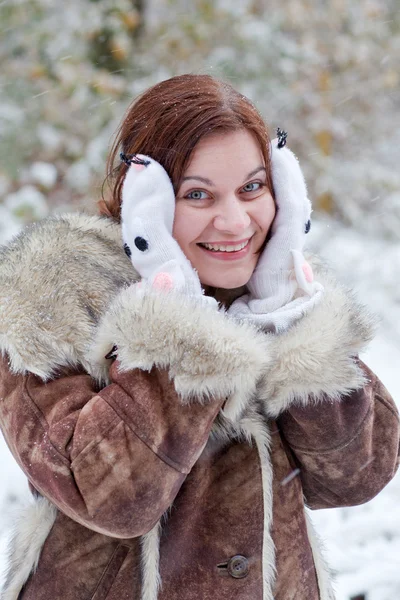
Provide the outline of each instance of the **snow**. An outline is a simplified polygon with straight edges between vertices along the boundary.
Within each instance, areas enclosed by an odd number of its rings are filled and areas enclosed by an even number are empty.
[[[29,500],[30,494],[26,478],[12,457],[7,447],[3,438],[0,433],[0,458],[2,482],[0,489],[0,590],[4,575],[5,560],[9,530],[13,515],[19,504]]]
[[[328,563],[336,574],[336,584],[337,600],[344,600],[365,593],[368,600],[395,600],[400,597],[400,513],[398,506],[400,495],[400,471],[379,495],[371,501],[361,506],[342,509],[321,510],[312,512],[311,517],[324,542]],[[334,220],[321,218],[312,225],[312,245],[335,269],[342,281],[355,289],[360,300],[381,318],[379,332],[362,358],[382,380],[400,408],[400,384],[398,374],[400,359],[400,292],[398,284],[398,274],[400,270],[400,245],[380,238],[367,236],[352,229],[344,227]]]
[[[49,213],[49,207],[45,197],[34,185],[25,185],[16,192],[8,195],[4,202],[4,206],[11,214],[21,218],[25,217],[30,220],[38,220],[46,217]]]
[[[34,182],[38,184],[47,189],[51,188],[55,185],[57,178],[57,170],[55,166],[49,163],[40,161],[32,164],[30,171],[31,176]]]
[[[69,167],[65,176],[66,183],[73,189],[81,190],[84,191],[87,187],[88,183],[90,180],[90,169],[86,161],[80,160],[73,164]]]
[[[368,600],[395,600],[400,597],[400,513],[398,509],[400,494],[400,472],[395,477],[377,497],[364,505],[350,508],[321,510],[311,512],[311,517],[324,542],[328,563],[335,573],[337,600],[345,600],[366,592]],[[400,408],[400,385],[397,374],[400,361],[400,345],[392,342],[380,333],[371,344],[368,351],[362,358],[381,379],[392,395]]]
[[[5,243],[11,239],[15,235],[20,231],[21,227],[21,223],[19,219],[10,212],[10,211],[0,204],[0,244]]]
[[[44,123],[40,123],[37,128],[37,133],[39,142],[42,148],[47,150],[51,150],[57,152],[61,148],[62,144],[62,137],[60,133],[55,128],[48,124]]]

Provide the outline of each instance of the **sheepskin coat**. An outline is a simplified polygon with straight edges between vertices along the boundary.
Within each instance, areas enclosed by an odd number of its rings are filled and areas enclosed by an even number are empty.
[[[10,548],[8,573],[1,600],[314,600],[334,599],[330,579],[307,510],[360,504],[374,497],[393,476],[398,466],[399,420],[395,405],[381,382],[358,357],[373,335],[374,323],[367,311],[314,259],[316,276],[326,288],[323,302],[284,333],[277,335],[231,319],[222,305],[218,311],[172,292],[141,293],[135,283],[138,277],[123,250],[119,225],[106,218],[74,214],[52,217],[28,228],[0,252],[0,423],[11,452],[28,477],[32,491],[32,502],[20,511]]]

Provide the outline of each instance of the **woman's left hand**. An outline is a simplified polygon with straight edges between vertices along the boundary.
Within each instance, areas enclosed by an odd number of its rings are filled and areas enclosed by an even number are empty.
[[[303,256],[303,249],[306,235],[310,229],[311,203],[308,197],[305,181],[297,159],[291,151],[280,144],[280,139],[272,140],[271,161],[272,174],[277,212],[271,231],[271,237],[261,255],[254,271],[247,285],[249,294],[237,299],[229,309],[230,314],[253,321],[277,331],[285,330],[295,321],[308,312],[318,303],[322,296],[323,288],[320,284],[314,281],[312,269]]]

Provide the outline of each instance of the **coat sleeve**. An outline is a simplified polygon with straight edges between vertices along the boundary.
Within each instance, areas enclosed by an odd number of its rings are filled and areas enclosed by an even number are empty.
[[[358,364],[367,378],[367,382],[362,388],[345,395],[339,400],[326,397],[317,403],[310,403],[305,406],[292,406],[282,414],[278,420],[280,432],[286,443],[293,462],[293,466],[298,468],[303,487],[306,504],[313,509],[356,505],[366,502],[376,496],[394,476],[399,464],[399,418],[397,409],[388,391],[376,376],[362,361],[358,360]]]
[[[180,405],[173,383],[169,380],[167,372],[154,369],[149,372],[134,370],[128,373],[118,373],[117,362],[111,369],[112,383],[96,393],[92,378],[85,374],[72,374],[44,383],[36,376],[10,375],[3,359],[1,370],[1,419],[6,440],[15,458],[35,488],[69,516],[84,525],[105,534],[121,537],[132,537],[147,532],[171,504],[184,480],[203,448],[214,419],[223,399],[217,398],[205,405]]]
[[[252,395],[262,363],[259,358],[265,349],[264,335],[249,341],[246,326],[230,324],[217,310],[206,310],[180,297],[156,295],[144,297],[133,286],[122,291],[100,323],[88,355],[92,364],[100,370],[107,366],[108,385],[97,385],[93,376],[75,368],[47,381],[33,373],[15,373],[9,356],[3,354],[0,373],[0,421],[4,435],[13,455],[35,488],[68,516],[87,527],[104,534],[122,538],[139,536],[149,531],[172,503],[182,484],[205,446],[212,424],[223,402],[236,393]],[[117,359],[111,366],[104,356],[117,345]],[[249,360],[253,367],[253,375],[248,375]]]

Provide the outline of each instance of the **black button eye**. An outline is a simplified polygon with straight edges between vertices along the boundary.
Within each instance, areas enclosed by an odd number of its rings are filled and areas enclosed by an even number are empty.
[[[124,250],[127,256],[130,257],[131,257],[131,253],[132,254],[130,249],[128,245],[126,244],[124,244]]]
[[[308,221],[305,226],[305,232],[306,234],[309,233],[309,232],[311,228],[311,220],[308,220]]]
[[[143,252],[148,249],[148,243],[144,238],[137,236],[134,241],[135,245],[139,250]]]

